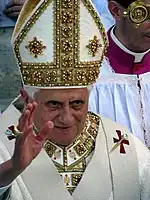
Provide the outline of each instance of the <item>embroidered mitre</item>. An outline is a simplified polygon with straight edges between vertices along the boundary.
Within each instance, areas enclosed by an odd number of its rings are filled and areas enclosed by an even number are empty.
[[[24,86],[40,88],[75,87],[84,87],[93,84],[98,77],[100,65],[104,57],[104,55],[107,45],[107,40],[105,32],[99,16],[90,0],[27,0],[21,12],[15,27],[12,39],[12,44],[17,63],[19,68]]]

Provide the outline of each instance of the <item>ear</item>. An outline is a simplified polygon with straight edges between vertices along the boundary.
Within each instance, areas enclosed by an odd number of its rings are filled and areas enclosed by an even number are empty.
[[[112,0],[108,2],[108,6],[110,13],[111,13],[115,20],[120,20],[122,17],[122,12],[121,5],[115,1]]]

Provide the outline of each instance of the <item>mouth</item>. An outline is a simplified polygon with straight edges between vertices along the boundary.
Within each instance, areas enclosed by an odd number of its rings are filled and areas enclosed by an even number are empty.
[[[55,128],[66,130],[72,128],[72,126],[61,127],[59,126],[55,126]]]
[[[148,34],[144,36],[147,38],[150,38],[150,34]]]

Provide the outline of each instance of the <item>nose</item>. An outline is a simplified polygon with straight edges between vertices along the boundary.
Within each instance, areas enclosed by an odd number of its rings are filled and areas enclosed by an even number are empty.
[[[72,110],[69,106],[66,106],[60,110],[59,118],[59,122],[64,125],[68,125],[72,124],[74,119],[73,115]]]

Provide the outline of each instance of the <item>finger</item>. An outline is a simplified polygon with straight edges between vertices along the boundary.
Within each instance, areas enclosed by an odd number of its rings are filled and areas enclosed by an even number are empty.
[[[22,132],[20,136],[16,138],[16,144],[20,143],[18,144],[24,144],[25,141],[29,135],[30,134],[33,132],[33,128],[34,127],[30,126],[23,132]]]
[[[32,103],[33,107],[29,118],[29,124],[33,124],[34,113],[36,108],[37,108],[37,103],[35,102]]]
[[[26,111],[26,109],[32,111],[33,107],[33,104],[32,103],[28,103],[25,108]]]
[[[20,135],[18,139],[20,144],[24,144],[27,138],[29,138],[31,135],[31,137],[35,137],[33,134],[33,126],[31,125],[22,133],[21,137]]]
[[[28,104],[26,108],[29,110],[30,110],[30,114],[28,118],[28,120],[26,124],[28,126],[33,124],[33,114],[37,105],[37,103],[36,102],[32,102]]]
[[[8,14],[12,14],[18,12],[20,12],[22,8],[22,6],[14,6],[9,8],[8,8],[4,10],[4,13],[8,15]]]
[[[43,143],[45,142],[48,137],[49,134],[51,133],[54,126],[54,125],[52,121],[48,121],[42,128],[39,133],[36,137],[37,140]]]
[[[20,89],[21,98],[25,104],[26,106],[29,102],[29,95],[28,97],[27,93],[24,93],[24,89],[22,89],[24,88]]]
[[[7,16],[13,19],[14,17],[14,19],[17,18],[18,18],[18,17],[20,13],[21,12],[13,12],[15,13],[7,14],[6,13]]]
[[[19,0],[20,1],[16,0],[13,0],[9,2],[6,6],[6,8],[8,8],[18,5],[23,5],[23,2]]]
[[[19,125],[18,123],[17,129],[21,132],[22,132],[26,129],[24,128],[29,126],[27,126],[28,119],[30,115],[30,111],[29,110],[25,110],[23,114],[21,116],[19,120]]]
[[[33,106],[30,102],[26,107],[21,116],[19,120],[19,122],[18,127],[17,127],[20,132],[21,130],[21,132],[25,130],[26,129],[24,128],[29,126],[28,120],[31,114]]]

